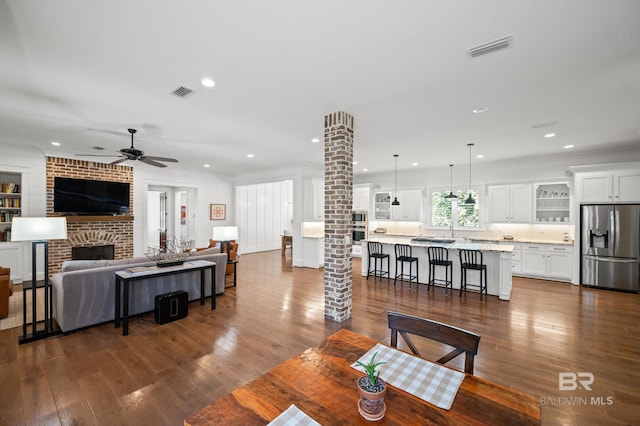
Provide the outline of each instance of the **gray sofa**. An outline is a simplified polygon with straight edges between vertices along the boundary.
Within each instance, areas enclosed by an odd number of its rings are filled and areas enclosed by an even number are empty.
[[[145,257],[120,260],[82,260],[64,261],[61,272],[53,275],[51,280],[53,289],[53,316],[64,333],[84,327],[115,320],[115,272],[121,270],[142,266],[153,266],[156,262]],[[200,272],[190,272],[137,281],[130,286],[130,315],[151,311],[155,310],[155,295],[180,290],[186,290],[190,301],[200,299]],[[216,262],[216,295],[224,294],[227,254],[208,249],[190,257],[189,260],[205,260]],[[205,296],[210,296],[211,290],[210,274],[206,273]]]

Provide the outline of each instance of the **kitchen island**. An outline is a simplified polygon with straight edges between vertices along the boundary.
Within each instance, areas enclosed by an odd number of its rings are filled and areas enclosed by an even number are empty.
[[[383,243],[383,252],[389,255],[389,277],[392,281],[395,274],[395,257],[394,244],[407,244],[412,246],[413,256],[418,258],[419,267],[418,282],[424,284],[428,282],[429,265],[427,247],[432,246],[439,246],[446,247],[449,251],[449,258],[453,263],[453,271],[452,284],[453,288],[459,290],[461,273],[459,251],[460,249],[479,250],[483,253],[483,260],[487,267],[487,294],[497,296],[502,300],[510,300],[512,285],[512,257],[513,245],[483,243],[447,242],[449,240],[409,237],[378,237],[374,236],[363,242],[361,269],[361,275],[367,277],[368,257],[367,241]],[[468,271],[468,282],[473,283],[478,282],[478,273],[474,271]],[[444,280],[444,267],[437,267],[435,279]],[[440,285],[441,281],[435,281]]]

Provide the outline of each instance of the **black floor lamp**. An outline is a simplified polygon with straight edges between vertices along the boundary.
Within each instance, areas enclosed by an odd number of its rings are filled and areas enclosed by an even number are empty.
[[[49,280],[48,257],[48,241],[56,239],[67,239],[66,217],[13,217],[11,226],[12,232],[11,241],[32,241],[32,279],[30,285],[23,283],[23,335],[18,338],[20,344],[48,337],[54,334],[53,323],[52,287]],[[44,317],[41,329],[37,325],[37,288],[44,288]],[[41,284],[37,284],[37,248],[40,244],[44,248],[44,279]],[[31,301],[32,313],[31,322],[27,324],[27,290],[31,291]],[[31,325],[31,333],[28,332],[28,325]]]

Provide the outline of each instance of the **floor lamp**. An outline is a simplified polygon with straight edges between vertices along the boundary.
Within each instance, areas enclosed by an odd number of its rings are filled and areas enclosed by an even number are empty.
[[[11,226],[12,232],[11,241],[32,241],[32,276],[31,285],[23,283],[23,335],[18,338],[20,344],[48,337],[55,334],[53,329],[52,288],[49,280],[48,257],[48,240],[61,239],[67,239],[66,217],[13,217]],[[44,288],[44,328],[38,329],[37,324],[37,301],[36,294],[38,288]],[[44,251],[44,282],[37,285],[37,246],[42,244]],[[27,333],[27,290],[31,291],[32,316],[31,321],[31,333]]]
[[[212,239],[220,241],[220,251],[221,253],[225,252],[224,248],[226,245],[226,252],[228,255],[228,262],[234,260],[230,258],[231,252],[231,240],[237,240],[238,236],[238,226],[217,226],[213,228],[213,234]]]

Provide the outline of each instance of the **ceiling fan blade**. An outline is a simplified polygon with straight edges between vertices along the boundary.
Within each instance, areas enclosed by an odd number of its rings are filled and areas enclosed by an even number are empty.
[[[119,157],[119,155],[115,154],[75,154],[75,156],[83,156],[100,157]]]
[[[123,157],[110,163],[111,165],[115,165],[123,162],[128,160],[130,158],[126,157]]]
[[[142,159],[143,158],[158,161],[173,162],[177,163],[178,161],[178,160],[171,158],[162,157],[150,156],[145,156],[140,159]]]
[[[167,167],[166,165],[152,160],[147,157],[140,157],[138,160],[150,165],[152,165],[158,167],[163,167],[161,168]]]

